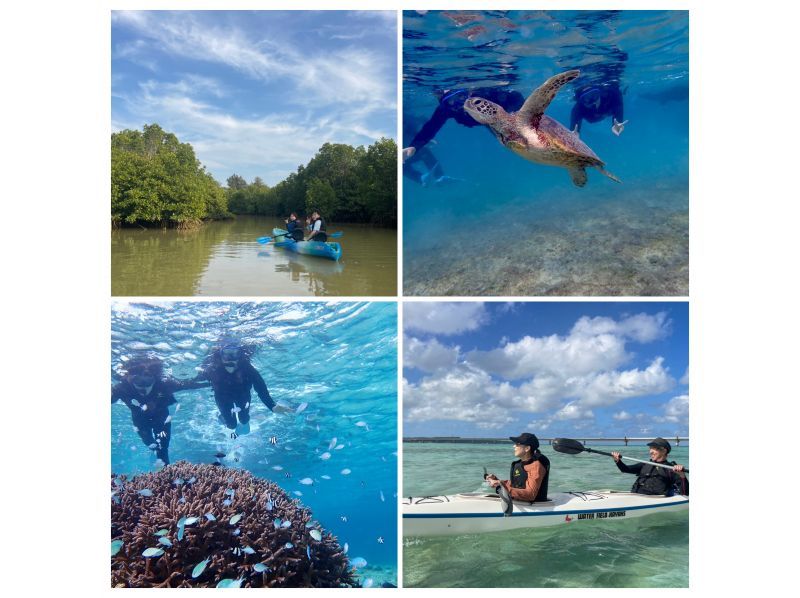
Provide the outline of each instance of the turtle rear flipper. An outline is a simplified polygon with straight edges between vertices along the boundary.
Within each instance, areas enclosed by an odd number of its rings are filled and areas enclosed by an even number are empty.
[[[579,187],[583,187],[586,183],[588,178],[584,167],[580,166],[578,167],[572,167],[568,169],[570,175],[574,184]]]
[[[534,127],[538,126],[540,118],[550,103],[563,85],[579,76],[580,70],[571,70],[556,75],[550,78],[535,90],[526,100],[519,112],[517,117],[521,118],[523,123],[527,123]]]
[[[622,183],[622,181],[617,177],[613,174],[607,171],[603,168],[597,165],[597,169],[603,174],[612,180],[618,183]]]

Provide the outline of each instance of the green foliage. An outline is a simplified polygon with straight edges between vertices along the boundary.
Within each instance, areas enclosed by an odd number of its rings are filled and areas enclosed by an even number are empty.
[[[111,135],[111,215],[113,223],[157,223],[161,225],[190,226],[205,218],[224,218],[229,216],[226,195],[220,186],[198,161],[190,144],[180,142],[174,134],[165,132],[158,124],[144,126],[143,131],[125,130]]]
[[[271,189],[258,178],[244,188],[233,188],[231,181],[237,174],[228,179],[228,206],[231,211],[238,214],[258,214],[283,217],[292,212],[303,214],[317,208],[328,222],[361,222],[390,227],[397,224],[397,147],[394,140],[383,138],[367,148],[325,143],[307,165],[300,167]]]

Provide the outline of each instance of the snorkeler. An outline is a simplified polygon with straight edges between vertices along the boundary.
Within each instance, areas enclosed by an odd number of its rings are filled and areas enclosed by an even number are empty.
[[[618,136],[623,132],[625,125],[630,121],[624,120],[623,98],[617,81],[607,83],[587,85],[580,88],[575,92],[575,104],[571,112],[570,128],[573,132],[580,133],[582,120],[592,123],[598,122],[610,116],[612,120],[612,132]]]
[[[277,405],[271,397],[266,384],[259,372],[255,369],[250,360],[250,351],[235,342],[228,342],[214,350],[205,361],[202,370],[194,380],[198,381],[208,380],[214,392],[214,398],[220,412],[219,419],[228,428],[232,430],[231,437],[249,433],[249,412],[251,397],[251,389],[253,389],[267,408],[276,413],[292,413],[291,409],[281,405]]]
[[[169,463],[168,449],[171,435],[171,416],[167,407],[177,402],[174,396],[175,392],[205,387],[209,385],[195,380],[180,380],[170,377],[165,377],[163,371],[163,362],[158,357],[138,357],[130,360],[125,364],[124,376],[121,382],[112,387],[111,402],[121,401],[130,409],[134,428],[146,446],[165,464]]]
[[[470,128],[483,125],[467,114],[463,107],[466,100],[473,95],[481,97],[500,105],[508,112],[514,112],[519,110],[526,100],[519,92],[499,87],[489,87],[487,88],[446,90],[438,92],[439,104],[431,116],[411,141],[409,146],[403,149],[402,154],[403,163],[410,159],[434,138],[447,120],[452,119],[459,124]]]

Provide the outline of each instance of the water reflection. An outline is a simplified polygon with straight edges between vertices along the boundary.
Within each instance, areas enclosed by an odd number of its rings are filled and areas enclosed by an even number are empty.
[[[200,295],[229,296],[275,296],[300,295],[379,296],[396,295],[397,265],[397,236],[395,230],[369,228],[355,225],[333,225],[332,230],[342,231],[343,258],[337,263],[311,256],[297,255],[269,245],[258,245],[256,238],[269,234],[273,227],[281,225],[278,220],[264,217],[240,217],[232,221],[210,223],[195,231],[125,229],[112,231],[112,296],[167,296]]]

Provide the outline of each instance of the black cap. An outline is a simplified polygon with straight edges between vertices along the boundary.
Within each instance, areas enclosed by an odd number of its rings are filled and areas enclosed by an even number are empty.
[[[526,445],[530,446],[533,449],[537,449],[540,443],[538,439],[535,435],[530,433],[524,432],[520,436],[516,437],[509,437],[515,444]]]
[[[649,447],[654,447],[659,448],[666,449],[667,453],[671,453],[671,446],[669,442],[663,438],[658,437],[646,445]]]

